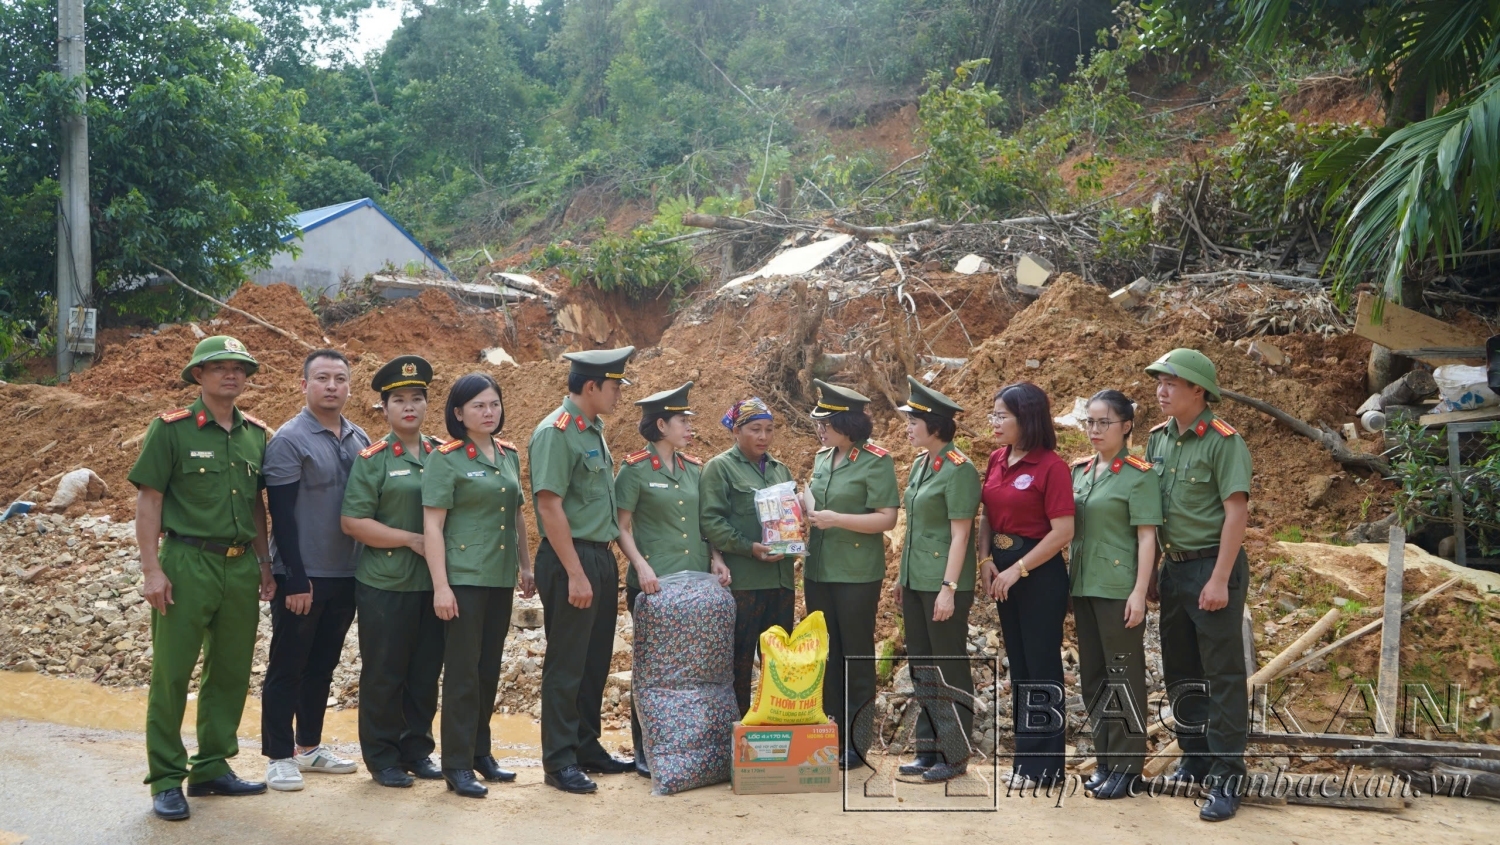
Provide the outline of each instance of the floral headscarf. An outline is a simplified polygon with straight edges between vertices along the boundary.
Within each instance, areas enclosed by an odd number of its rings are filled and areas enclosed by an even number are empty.
[[[721,420],[723,426],[732,432],[738,428],[752,421],[764,419],[768,420],[773,418],[768,406],[760,397],[753,397],[733,404]]]

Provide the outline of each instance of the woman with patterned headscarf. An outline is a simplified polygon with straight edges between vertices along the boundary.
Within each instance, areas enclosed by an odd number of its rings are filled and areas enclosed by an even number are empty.
[[[795,593],[793,558],[773,553],[763,542],[755,501],[755,491],[794,479],[788,468],[769,454],[775,430],[772,414],[765,402],[757,397],[735,403],[720,421],[735,436],[735,445],[704,463],[700,484],[700,526],[714,548],[720,550],[732,576],[731,585],[737,604],[734,644],[734,686],[741,714],[749,710],[752,671],[760,633],[777,624],[789,631],[794,627]]]

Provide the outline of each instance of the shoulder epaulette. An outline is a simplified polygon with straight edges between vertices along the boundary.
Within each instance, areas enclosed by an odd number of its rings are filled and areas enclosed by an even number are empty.
[[[442,454],[448,454],[462,447],[464,442],[462,439],[454,439],[445,443],[438,447],[437,451]]]
[[[387,447],[388,443],[386,440],[382,439],[359,452],[359,457],[368,459],[374,456]]]
[[[684,453],[679,453],[683,459],[690,463],[700,466],[704,464],[703,459]]]
[[[953,465],[959,465],[970,462],[967,456],[957,450],[950,450],[944,454]]]
[[[1152,432],[1166,428],[1169,424],[1172,418],[1168,418],[1150,429],[1151,433]]]
[[[623,459],[625,464],[632,465],[642,462],[650,458],[651,454],[649,450],[643,449],[628,455]]]
[[[189,417],[193,414],[190,409],[177,409],[159,414],[159,418],[166,423],[172,423]]]
[[[424,434],[422,437],[423,445],[426,452],[429,453],[442,444],[443,441],[433,436]]]
[[[1212,421],[1211,426],[1224,437],[1229,437],[1238,433],[1236,429],[1221,419],[1216,418]]]
[[[1095,456],[1084,456],[1086,457],[1078,458],[1070,463],[1070,467],[1077,467],[1084,466],[1092,462]]]
[[[890,454],[888,450],[872,442],[867,442],[861,445],[861,449],[879,457],[885,457]]]
[[[1152,471],[1154,467],[1151,463],[1135,456],[1129,456],[1124,459],[1124,462],[1142,471]]]
[[[559,430],[565,430],[571,421],[571,414],[568,412],[562,412],[552,425]]]
[[[270,428],[268,424],[246,412],[242,411],[241,412],[242,417],[248,422],[269,432]]]
[[[492,438],[497,446],[503,449],[515,452],[520,450],[510,441],[497,438]]]

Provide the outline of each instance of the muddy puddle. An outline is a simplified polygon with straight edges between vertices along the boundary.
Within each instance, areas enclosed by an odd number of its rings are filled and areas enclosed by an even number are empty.
[[[141,733],[144,729],[147,697],[146,688],[109,688],[78,679],[60,678],[30,673],[0,671],[0,719],[23,719],[83,728]],[[531,759],[540,759],[540,726],[530,716],[497,714],[490,719],[496,757]],[[358,743],[358,711],[354,709],[329,709],[325,717],[324,742],[337,745]],[[257,740],[260,734],[260,701],[251,697],[246,703],[238,734],[245,740]],[[190,734],[196,719],[196,697],[188,702],[184,720],[185,732]],[[628,732],[605,732],[605,743],[629,742]]]

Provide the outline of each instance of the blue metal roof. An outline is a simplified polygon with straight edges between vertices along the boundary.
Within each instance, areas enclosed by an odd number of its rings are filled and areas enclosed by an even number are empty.
[[[283,243],[288,243],[294,240],[301,234],[333,221],[360,208],[368,207],[373,208],[413,244],[436,266],[451,277],[457,278],[446,266],[427,250],[425,246],[393,219],[371,199],[367,197],[361,199],[319,208],[301,211],[290,218],[293,230],[281,238]]]

